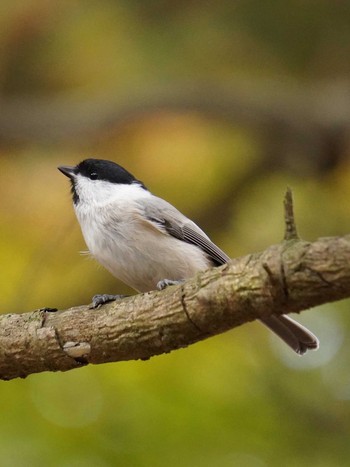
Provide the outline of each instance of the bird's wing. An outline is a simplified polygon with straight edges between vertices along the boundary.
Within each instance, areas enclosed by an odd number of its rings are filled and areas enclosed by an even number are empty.
[[[170,204],[160,198],[150,200],[149,198],[142,206],[145,218],[160,230],[178,239],[196,246],[206,253],[209,258],[213,263],[213,265],[218,266],[226,263],[231,260],[223,251],[212,242],[209,238],[196,224],[181,213]]]

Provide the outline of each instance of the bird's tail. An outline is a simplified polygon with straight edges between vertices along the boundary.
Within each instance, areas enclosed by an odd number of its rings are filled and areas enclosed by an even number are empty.
[[[319,346],[319,342],[316,336],[308,330],[308,329],[286,315],[273,315],[260,320],[260,321],[278,336],[290,347],[297,353],[301,355],[305,354],[307,350],[311,349],[313,350],[317,350]]]

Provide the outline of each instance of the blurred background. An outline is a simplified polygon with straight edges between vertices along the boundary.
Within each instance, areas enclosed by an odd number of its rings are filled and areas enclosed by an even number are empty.
[[[158,195],[164,197],[197,222],[232,257],[260,251],[283,237],[282,199],[287,185],[293,188],[298,229],[303,238],[312,241],[319,236],[342,235],[350,232],[350,2],[339,0],[264,2],[253,0],[211,2],[171,0],[69,0],[2,0],[0,6],[0,208],[1,312],[23,312],[46,306],[62,308],[89,302],[94,293],[129,293],[126,288],[90,259],[78,253],[86,249],[72,208],[68,181],[55,168],[61,164],[72,165],[87,157],[111,159],[126,167]],[[144,362],[131,362],[88,367],[66,373],[33,375],[22,381],[0,382],[0,455],[2,467],[53,466],[75,467],[106,466],[217,466],[221,467],[310,466],[348,466],[350,455],[350,337],[349,300],[306,312],[299,318],[321,338],[321,349],[300,359],[255,322],[179,351]]]

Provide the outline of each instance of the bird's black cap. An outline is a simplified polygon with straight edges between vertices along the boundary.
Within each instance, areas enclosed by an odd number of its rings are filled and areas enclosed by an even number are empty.
[[[131,184],[135,182],[139,182],[132,174],[122,167],[116,163],[111,161],[98,159],[86,159],[79,163],[76,167],[76,173],[91,179],[96,180],[102,180],[107,181],[111,183],[124,184]]]
[[[142,188],[147,189],[141,181],[136,179],[131,173],[116,163],[108,160],[96,159],[91,158],[84,160],[74,167],[66,166],[59,166],[58,169],[65,175],[70,178],[72,185],[73,200],[75,204],[80,200],[75,189],[75,177],[79,174],[92,180],[100,180],[118,184],[130,184],[135,183],[139,184]]]

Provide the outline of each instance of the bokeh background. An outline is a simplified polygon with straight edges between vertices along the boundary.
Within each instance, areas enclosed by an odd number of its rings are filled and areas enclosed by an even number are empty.
[[[211,2],[195,0],[108,0],[2,0],[0,4],[0,208],[1,312],[22,312],[45,306],[67,307],[88,302],[95,292],[131,292],[88,258],[78,254],[86,248],[72,209],[68,182],[55,168],[60,164],[72,165],[89,156],[112,159],[128,168],[155,193],[167,199],[200,224],[231,257],[255,252],[281,240],[283,233],[282,200],[287,185],[293,187],[299,234],[311,241],[319,236],[340,235],[350,232],[350,5],[348,1],[267,1],[251,0]],[[299,358],[255,322],[182,350],[146,361],[92,366],[62,374],[37,374],[25,379],[0,383],[0,463],[2,467],[53,466],[75,467],[110,466],[184,466],[255,467],[348,466],[350,457],[350,337],[349,300],[306,312],[299,317],[321,338],[321,350]]]

